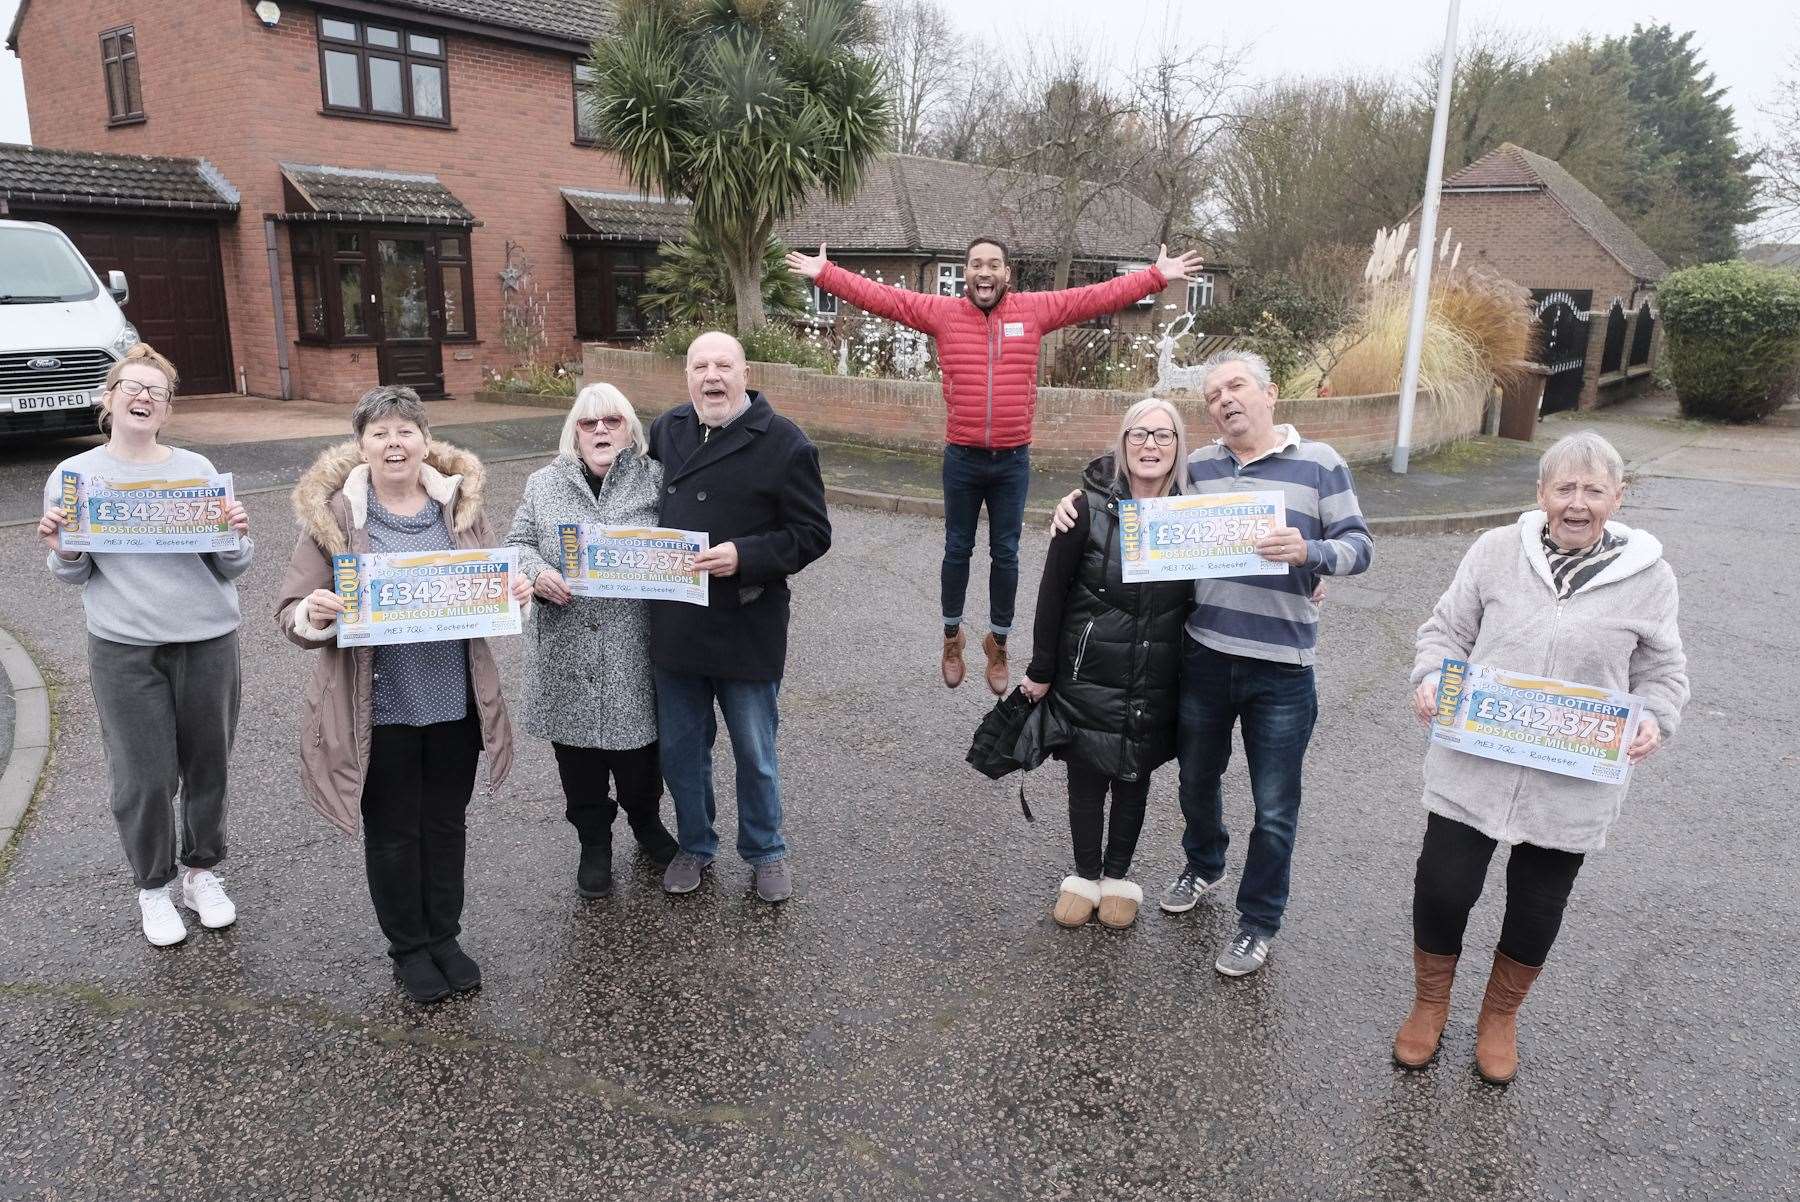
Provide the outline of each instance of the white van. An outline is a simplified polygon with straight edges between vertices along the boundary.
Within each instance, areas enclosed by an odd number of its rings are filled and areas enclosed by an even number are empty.
[[[52,225],[0,219],[0,436],[98,433],[97,414],[107,372],[140,338],[119,307],[129,296],[125,274],[114,269],[105,285],[64,233]]]

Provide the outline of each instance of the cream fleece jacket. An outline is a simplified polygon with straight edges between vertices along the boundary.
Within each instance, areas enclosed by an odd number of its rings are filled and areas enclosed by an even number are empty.
[[[1628,691],[1643,698],[1666,740],[1675,735],[1689,692],[1685,657],[1677,625],[1677,583],[1656,538],[1613,521],[1608,530],[1629,540],[1622,555],[1566,601],[1557,601],[1540,537],[1547,515],[1536,509],[1522,515],[1514,526],[1487,531],[1476,541],[1418,634],[1412,684],[1436,675],[1445,658],[1459,658],[1498,668]],[[1424,801],[1427,809],[1473,827],[1502,842],[1582,852],[1601,849],[1630,785],[1590,782],[1474,756],[1432,745],[1424,756]]]

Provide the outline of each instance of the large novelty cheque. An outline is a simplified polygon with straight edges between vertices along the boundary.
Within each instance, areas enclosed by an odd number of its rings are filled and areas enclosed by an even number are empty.
[[[1621,783],[1631,768],[1625,752],[1635,734],[1643,703],[1639,697],[1601,687],[1511,673],[1461,660],[1445,658],[1437,691],[1437,707],[1430,726],[1432,742],[1456,751],[1601,783]]]
[[[239,550],[241,537],[230,525],[226,513],[234,498],[231,474],[183,479],[112,481],[102,476],[63,471],[61,506],[66,516],[59,537],[60,550],[138,553],[185,553]]]
[[[1132,582],[1287,574],[1288,563],[1268,561],[1256,553],[1254,543],[1285,524],[1285,496],[1280,490],[1236,493],[1183,495],[1122,501],[1119,514],[1119,538],[1123,581]]]
[[[516,547],[431,552],[344,554],[333,556],[334,589],[347,607],[339,619],[336,642],[339,647],[468,639],[517,634],[521,631],[520,609],[509,584],[516,567]]]
[[[666,528],[618,527],[584,523],[558,525],[563,574],[571,593],[577,596],[666,600],[708,606],[708,573],[694,570],[694,559],[709,548],[708,533]]]

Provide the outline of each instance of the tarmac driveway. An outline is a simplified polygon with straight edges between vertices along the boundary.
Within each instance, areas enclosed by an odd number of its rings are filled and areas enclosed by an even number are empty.
[[[1332,587],[1292,907],[1265,971],[1231,983],[1210,968],[1233,923],[1229,898],[1174,919],[1150,909],[1130,933],[1058,930],[1048,910],[1069,858],[1061,786],[1053,768],[1031,778],[1037,824],[1022,821],[1010,782],[986,783],[961,761],[986,700],[973,681],[951,694],[935,680],[938,526],[929,520],[837,510],[835,550],[799,579],[781,745],[797,896],[778,910],[747,897],[748,870],[727,858],[701,894],[673,900],[620,840],[618,897],[582,903],[549,748],[525,737],[511,780],[473,804],[467,943],[487,975],[481,993],[425,1012],[398,999],[365,894],[360,849],[308,812],[295,783],[297,701],[304,656],[275,635],[268,615],[294,528],[279,497],[254,504],[260,558],[243,585],[245,678],[227,877],[242,918],[165,951],[146,946],[107,809],[75,594],[49,581],[27,529],[0,532],[13,571],[0,580],[0,610],[57,688],[58,743],[47,786],[0,886],[0,1199],[536,1199],[1793,1198],[1800,1169],[1800,1040],[1794,1025],[1796,902],[1794,552],[1800,527],[1789,493],[1660,478],[1641,484],[1624,516],[1662,536],[1681,575],[1695,696],[1680,738],[1639,772],[1615,845],[1589,859],[1552,960],[1523,1014],[1521,1077],[1506,1091],[1481,1086],[1469,1067],[1482,969],[1464,972],[1440,1060],[1419,1075],[1392,1068],[1387,1044],[1410,999],[1408,914],[1422,739],[1403,704],[1412,635],[1470,540],[1464,535],[1381,540],[1372,573]],[[1178,866],[1174,767],[1158,773],[1136,875],[1153,895]],[[1500,925],[1496,886],[1470,923],[1470,961],[1480,964]],[[1227,788],[1234,882],[1250,808],[1240,768]],[[504,523],[530,464],[495,468],[491,513]],[[1026,536],[1024,609],[1034,593],[1045,537]],[[516,639],[501,660],[516,687]],[[725,772],[720,816],[735,812]]]

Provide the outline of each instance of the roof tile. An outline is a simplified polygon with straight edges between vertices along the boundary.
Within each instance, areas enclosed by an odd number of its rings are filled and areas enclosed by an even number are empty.
[[[0,196],[12,202],[60,200],[98,206],[173,209],[225,213],[238,211],[239,194],[212,165],[203,159],[89,152],[0,143]]]
[[[330,166],[280,163],[282,173],[314,215],[325,219],[368,220],[423,224],[476,225],[471,211],[434,176]]]
[[[625,242],[647,242],[679,241],[687,235],[692,223],[692,204],[684,200],[667,200],[636,195],[563,188],[561,195],[594,236]]]

